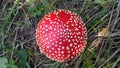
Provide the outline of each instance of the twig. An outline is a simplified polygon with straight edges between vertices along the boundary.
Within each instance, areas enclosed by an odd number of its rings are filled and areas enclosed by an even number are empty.
[[[18,30],[19,26],[18,26],[15,34],[14,40],[15,42],[17,37],[18,33]],[[13,45],[13,46],[12,50],[16,49],[15,48],[15,43],[14,41],[12,45]],[[13,51],[11,53],[11,60],[13,56]]]
[[[116,55],[120,50],[120,49],[119,49],[115,51],[104,63],[97,68],[102,68],[105,64],[106,63]]]
[[[116,10],[116,15],[117,13],[114,24],[113,23],[112,28],[111,30],[112,32],[115,27],[119,19],[119,16],[120,12],[119,14],[120,8],[120,2],[119,0]]]

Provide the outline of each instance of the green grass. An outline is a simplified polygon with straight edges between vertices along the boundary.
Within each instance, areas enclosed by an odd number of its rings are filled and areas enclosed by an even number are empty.
[[[120,22],[119,12],[120,7],[116,5],[120,5],[119,3],[114,0],[109,0],[111,1],[107,2],[103,0],[94,0],[96,1],[88,0],[71,0],[73,1],[67,0],[29,0],[29,2],[21,2],[18,0],[1,0],[0,3],[0,66],[3,68],[39,68],[51,68],[49,67],[56,68],[116,68],[120,66],[120,31],[119,33],[120,26],[119,28]],[[53,61],[49,59],[43,54],[40,52],[35,40],[35,30],[40,19],[47,13],[56,9],[67,9],[77,13],[77,14],[81,16],[85,23],[87,28],[88,34],[88,38],[86,47],[84,51],[81,55],[70,61],[65,63],[60,63]],[[102,37],[102,41],[98,40],[97,33],[101,31],[104,27],[109,27],[112,36],[103,38]],[[91,50],[89,50],[89,48],[96,39],[95,45],[99,45],[97,49]]]

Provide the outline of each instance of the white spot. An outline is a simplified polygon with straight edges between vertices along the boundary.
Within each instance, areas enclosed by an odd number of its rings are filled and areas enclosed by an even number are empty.
[[[62,35],[60,35],[60,38],[62,38]]]
[[[48,34],[45,34],[45,38],[47,35]]]
[[[66,38],[66,41],[68,41],[68,38]]]
[[[52,24],[52,22],[49,23]]]
[[[81,49],[78,50],[81,51]]]
[[[70,27],[68,25],[65,27]]]
[[[70,51],[67,52],[70,53]]]
[[[71,36],[68,35],[67,37],[69,38]]]
[[[71,56],[71,60],[73,57],[74,56]]]
[[[58,43],[58,41],[55,41],[55,43]]]
[[[69,53],[67,57],[70,57],[70,55]]]
[[[55,46],[57,47],[59,45],[56,44]]]
[[[81,32],[78,32],[78,34],[81,34]]]
[[[49,52],[52,52],[50,49]]]
[[[75,35],[74,37],[76,38],[78,36]]]
[[[62,45],[62,49],[65,49],[64,45],[63,47]]]
[[[74,45],[77,45],[77,43],[74,43]]]
[[[69,22],[66,22],[66,24],[69,24]]]
[[[64,31],[65,32],[66,32],[65,28]]]
[[[58,54],[58,56],[61,56],[61,54]]]
[[[75,55],[75,52],[73,52],[73,55]]]
[[[67,35],[67,33],[64,33],[64,35]]]
[[[58,29],[57,32],[60,32]]]
[[[40,26],[40,30],[42,27],[43,26]]]
[[[54,52],[57,53],[57,51]]]
[[[80,37],[80,39],[83,39],[83,37]]]
[[[55,41],[55,38],[52,39]]]
[[[60,50],[60,48],[57,49]]]
[[[56,30],[56,28],[53,29]]]
[[[72,39],[73,43],[75,40],[76,39]]]
[[[70,47],[72,47],[72,43],[71,42]]]
[[[44,26],[47,27],[48,27],[48,25]]]
[[[68,41],[69,42],[71,42],[70,38]]]
[[[55,24],[60,24],[58,22]]]
[[[65,42],[65,39],[63,39],[63,42]]]
[[[73,38],[73,36],[70,37]]]
[[[59,36],[59,32],[57,35]]]
[[[67,46],[66,49],[69,50],[71,49]]]
[[[60,58],[61,57],[58,57],[58,61]]]
[[[74,48],[77,49],[77,47]]]
[[[81,45],[78,45],[78,49],[80,46]]]
[[[52,40],[49,41],[52,42]]]
[[[49,33],[48,35],[50,36],[52,34]]]
[[[49,48],[49,46],[46,47]]]
[[[52,22],[55,24],[57,22]]]
[[[71,26],[74,26],[74,24],[71,24]]]
[[[49,29],[52,30],[52,26],[50,26]]]
[[[61,28],[60,31],[63,31]]]
[[[60,32],[60,34],[63,34],[63,32]]]
[[[57,18],[54,19],[57,20]]]
[[[44,34],[45,32],[46,31],[41,32]]]
[[[81,28],[81,26],[78,27]]]
[[[54,48],[51,49],[54,50]]]
[[[54,53],[51,54],[54,56]]]
[[[59,37],[56,38],[59,39]]]
[[[64,51],[60,52],[63,54],[64,54]]]
[[[70,50],[73,51],[73,48]]]

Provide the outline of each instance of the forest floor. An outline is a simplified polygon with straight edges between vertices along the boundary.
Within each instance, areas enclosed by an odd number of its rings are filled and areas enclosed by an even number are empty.
[[[0,68],[120,68],[120,1],[118,0],[0,0]],[[87,29],[88,35],[86,48],[85,48],[84,52],[74,59],[64,63],[60,63],[52,60],[48,58],[42,53],[40,51],[36,43],[35,35],[35,31],[40,20],[45,14],[56,9],[64,9],[72,11],[78,14],[83,20]]]

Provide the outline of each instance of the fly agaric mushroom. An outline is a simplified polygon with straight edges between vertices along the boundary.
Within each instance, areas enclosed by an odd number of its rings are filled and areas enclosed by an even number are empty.
[[[86,29],[81,18],[75,13],[68,10],[63,10],[57,9],[59,10],[55,10],[45,15],[42,19],[38,24],[38,26],[36,30],[36,40],[39,47],[40,51],[46,55],[48,57],[53,60],[55,60],[59,62],[65,62],[74,58],[80,54],[83,50],[86,44],[86,38],[87,34],[86,33]]]

